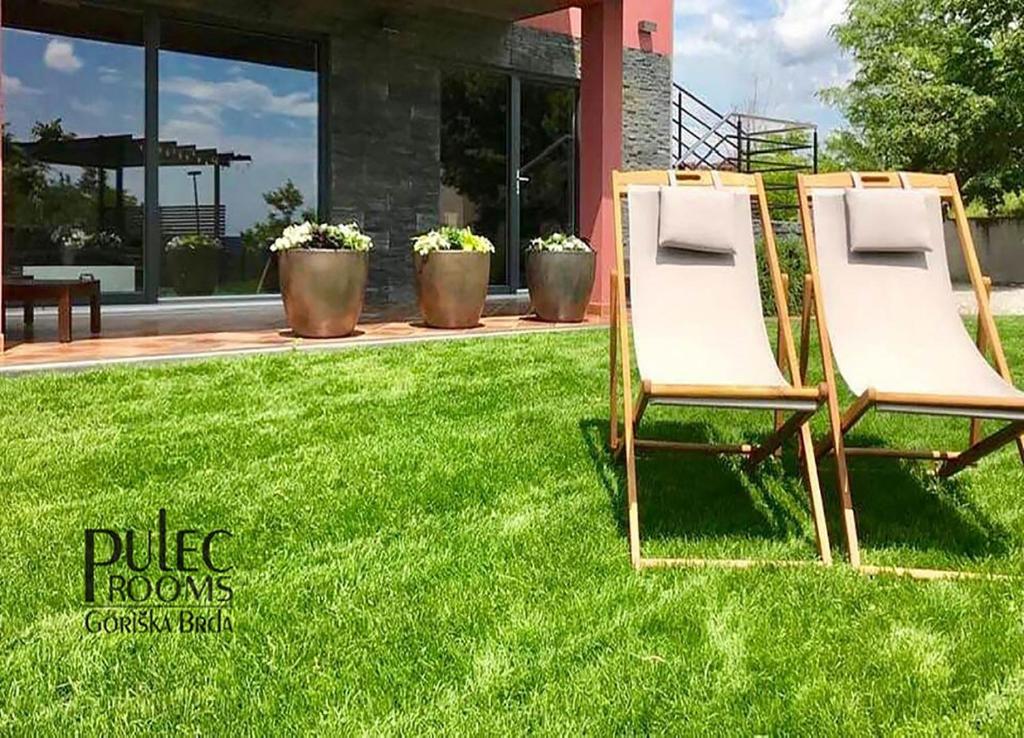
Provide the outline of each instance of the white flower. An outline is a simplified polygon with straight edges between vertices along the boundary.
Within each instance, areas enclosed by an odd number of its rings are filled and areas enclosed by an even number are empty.
[[[84,229],[76,226],[62,225],[53,230],[51,234],[51,238],[54,242],[67,249],[79,250],[85,247],[89,241],[89,237]]]
[[[282,234],[271,246],[271,251],[283,251],[301,247],[307,244],[312,240],[313,234],[313,225],[308,222],[304,222],[303,224],[291,225],[285,228]]]
[[[567,251],[574,252],[579,252],[592,251],[587,243],[581,239],[573,235],[568,235],[561,233],[555,233],[545,238],[535,238],[530,243],[529,250],[534,251],[563,252]]]
[[[434,251],[445,250],[450,248],[447,240],[438,230],[433,230],[416,238],[413,243],[413,251],[421,255],[425,255]]]
[[[362,233],[357,223],[341,224],[315,224],[307,221],[301,224],[291,225],[285,228],[282,234],[271,246],[271,251],[284,251],[301,248],[330,248],[339,250],[368,251],[373,247],[372,237]]]
[[[451,251],[456,250],[474,252],[493,253],[495,248],[492,242],[484,236],[474,234],[470,228],[443,227],[418,236],[413,241],[413,251],[421,255],[426,255],[435,251]]]
[[[373,245],[371,237],[362,233],[358,225],[354,223],[333,225],[325,224],[320,226],[320,232],[339,248],[356,251],[368,251],[372,249]]]
[[[204,234],[186,234],[172,238],[166,245],[166,250],[171,251],[180,249],[183,250],[194,251],[202,249],[217,249],[221,248],[220,241]]]

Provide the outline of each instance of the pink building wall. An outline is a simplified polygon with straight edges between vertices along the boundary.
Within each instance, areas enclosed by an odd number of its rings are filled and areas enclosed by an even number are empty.
[[[673,50],[673,0],[625,0],[623,11],[623,45],[630,48],[641,49],[669,56]],[[580,38],[582,34],[582,12],[578,7],[523,20],[521,24],[536,28],[571,35],[576,38]],[[640,21],[653,21],[657,26],[657,30],[652,33],[641,33],[639,27]]]

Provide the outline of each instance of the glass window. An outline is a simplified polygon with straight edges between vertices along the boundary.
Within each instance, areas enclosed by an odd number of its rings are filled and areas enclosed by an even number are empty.
[[[445,74],[442,80],[441,135],[441,191],[439,209],[442,224],[471,227],[494,242],[496,251],[491,260],[491,284],[508,285],[507,260],[507,142],[509,81],[506,75],[481,71],[457,71]]]
[[[75,280],[86,273],[99,279],[104,295],[142,292],[144,183],[143,168],[144,99],[144,58],[141,15],[88,6],[60,7],[40,3],[6,4],[3,33],[3,81],[7,118],[3,131],[3,202],[4,272],[9,276]]]
[[[575,87],[529,82],[524,82],[522,86],[520,196],[520,250],[525,249],[530,240],[557,232],[573,233],[575,226],[575,208],[576,150],[575,127],[577,91]],[[525,258],[521,258],[520,265],[522,273],[521,284],[525,284]]]
[[[276,38],[193,24],[166,21],[161,24],[161,49],[159,57],[160,217],[164,250],[161,273],[161,296],[271,293],[279,287],[268,247],[288,223],[315,216],[317,197],[318,145],[318,86],[315,42]],[[215,255],[187,254],[166,245],[174,238],[198,233],[218,239],[220,247]]]

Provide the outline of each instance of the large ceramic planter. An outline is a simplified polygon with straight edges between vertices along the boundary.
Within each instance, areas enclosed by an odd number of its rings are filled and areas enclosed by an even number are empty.
[[[218,281],[219,261],[220,253],[219,249],[207,248],[196,249],[176,248],[167,251],[166,259],[169,281],[176,294],[182,296],[197,296],[213,294]]]
[[[426,255],[414,254],[416,292],[419,305],[424,321],[430,327],[453,329],[474,327],[479,325],[486,298],[490,267],[490,254],[482,252],[452,251],[436,251]]]
[[[527,281],[532,305],[538,317],[542,320],[552,322],[582,322],[585,318],[595,278],[596,256],[593,251],[574,251],[552,252],[539,251],[527,253]]]
[[[368,274],[369,257],[367,252],[340,250],[295,249],[279,253],[280,286],[286,314],[291,330],[298,336],[312,338],[336,338],[350,335],[354,330],[362,310]]]

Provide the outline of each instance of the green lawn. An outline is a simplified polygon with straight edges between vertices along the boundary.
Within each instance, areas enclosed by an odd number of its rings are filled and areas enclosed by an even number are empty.
[[[0,734],[347,734],[657,733],[664,734],[1021,734],[1024,730],[1024,602],[1020,580],[929,583],[861,576],[846,568],[631,571],[624,532],[624,475],[606,453],[607,334],[600,330],[314,354],[283,355],[0,381],[0,490]],[[950,482],[934,481],[923,465],[873,460],[854,461],[851,478],[867,561],[1024,573],[1024,468],[1010,447]],[[231,528],[234,633],[98,635],[83,630],[83,530],[90,527],[151,528],[159,508],[167,508],[172,527]],[[813,539],[792,449],[749,477],[736,461],[660,454],[642,457],[639,466],[646,549],[648,553],[813,558]],[[725,441],[766,435],[768,415],[653,409],[651,433]],[[871,417],[854,436],[864,442],[957,445],[966,441],[967,423]],[[1024,371],[1024,321],[1002,322],[1011,366]],[[831,463],[822,467],[834,547],[841,554]]]

